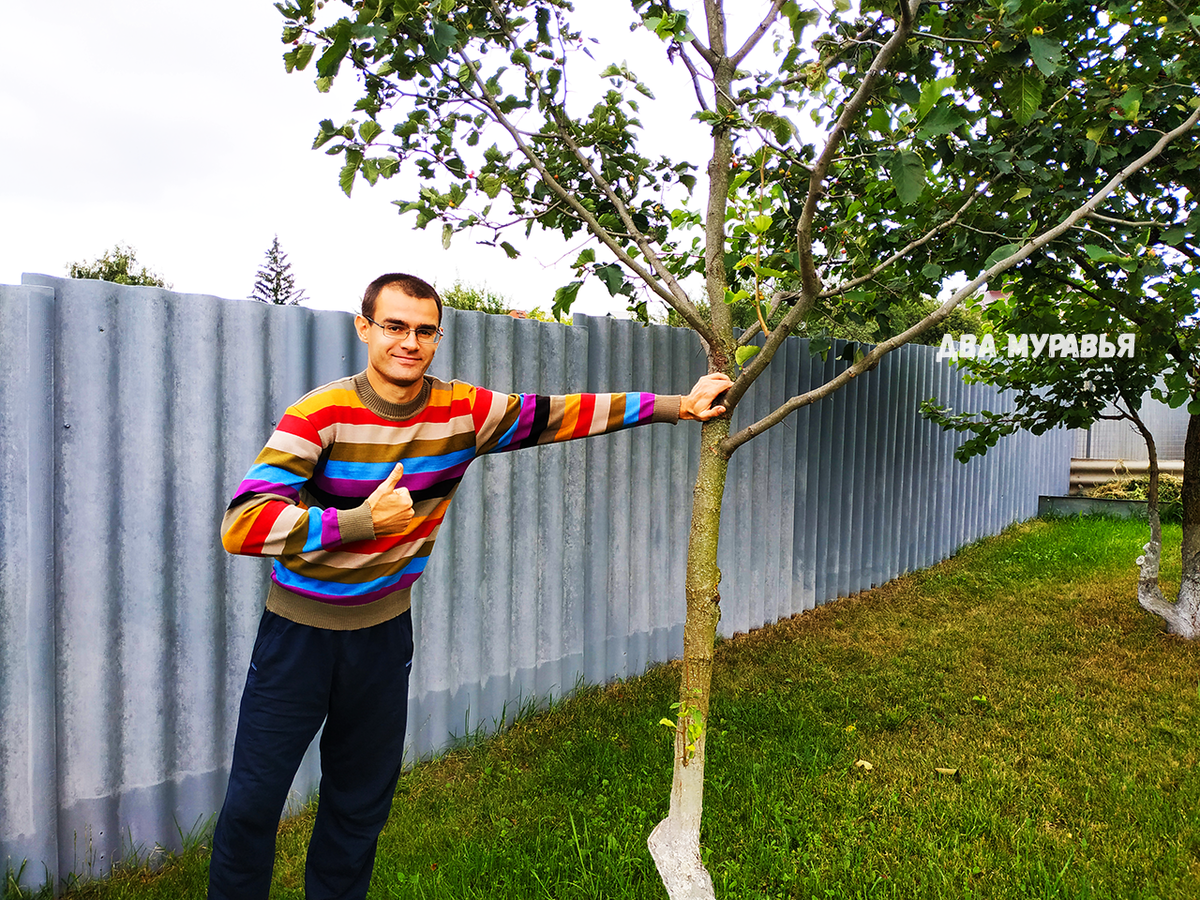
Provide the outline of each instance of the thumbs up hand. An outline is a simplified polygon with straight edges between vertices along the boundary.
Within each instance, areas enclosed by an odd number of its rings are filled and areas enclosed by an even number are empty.
[[[397,486],[403,474],[403,466],[398,462],[392,472],[367,498],[375,531],[377,537],[404,533],[414,516],[413,503],[408,489]]]

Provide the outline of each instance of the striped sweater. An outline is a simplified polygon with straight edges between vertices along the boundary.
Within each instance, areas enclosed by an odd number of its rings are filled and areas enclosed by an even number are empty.
[[[402,613],[410,607],[410,589],[424,569],[448,507],[469,464],[481,455],[611,432],[656,421],[678,422],[680,397],[641,393],[551,396],[497,393],[456,381],[446,382],[427,376],[419,398],[404,406],[386,402],[371,388],[365,372],[317,388],[289,407],[230,502],[222,524],[223,545],[231,553],[275,558],[266,608],[295,622],[340,630],[370,627]],[[404,534],[375,537],[367,498],[399,462],[405,466],[399,486],[410,490],[415,516]]]

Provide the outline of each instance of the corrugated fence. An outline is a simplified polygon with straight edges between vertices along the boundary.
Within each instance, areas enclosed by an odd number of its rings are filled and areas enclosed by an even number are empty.
[[[265,592],[267,565],[223,553],[216,530],[227,501],[287,404],[314,386],[363,368],[366,357],[347,314],[41,276],[25,276],[22,286],[0,286],[0,863],[28,861],[26,883],[103,873],[125,853],[172,846],[210,821],[223,797],[241,686]],[[463,484],[413,603],[417,645],[409,718],[409,758],[431,755],[456,735],[496,725],[521,702],[636,673],[682,653],[684,561],[699,429],[685,422],[481,460]],[[956,438],[919,419],[916,405],[934,395],[961,408],[1003,408],[987,386],[966,386],[930,347],[904,347],[832,398],[800,412],[735,453],[729,473],[720,553],[724,634],[753,629],[928,565],[1036,510],[1038,494],[1067,492],[1071,435],[1015,436],[965,467],[951,459]],[[706,367],[696,338],[685,330],[582,317],[567,327],[450,310],[434,371],[501,390],[685,392]],[[744,400],[734,425],[756,419],[785,398],[833,375],[841,363],[810,357],[803,341],[793,340]],[[310,752],[294,786],[299,798],[315,788],[318,770]]]
[[[1148,460],[1149,455],[1145,440],[1132,424],[1126,420],[1103,420],[1095,423],[1089,428],[1075,431],[1074,456],[1080,459],[1112,460],[1117,471],[1121,460]],[[1142,398],[1139,416],[1154,438],[1157,456],[1161,461],[1182,460],[1184,456],[1184,446],[1190,417],[1185,407],[1174,408],[1156,399],[1148,391]],[[1118,413],[1115,407],[1109,406],[1105,411],[1106,415]]]

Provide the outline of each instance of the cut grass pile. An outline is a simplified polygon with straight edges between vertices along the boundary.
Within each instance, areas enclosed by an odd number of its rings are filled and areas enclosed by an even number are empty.
[[[1026,522],[935,567],[719,645],[714,677],[703,843],[719,897],[815,898],[1188,898],[1200,895],[1200,647],[1164,635],[1161,623],[1136,607],[1134,559],[1146,537],[1145,523],[1093,519]],[[371,898],[664,898],[644,840],[668,806],[672,732],[661,724],[677,691],[677,666],[667,664],[638,679],[586,691],[491,738],[460,748],[404,774],[379,851]],[[208,856],[202,847],[171,861],[158,873],[134,869],[77,890],[74,896],[106,899],[203,897]],[[283,824],[272,897],[300,898],[310,813]],[[1164,558],[1177,581],[1179,528],[1166,527]]]

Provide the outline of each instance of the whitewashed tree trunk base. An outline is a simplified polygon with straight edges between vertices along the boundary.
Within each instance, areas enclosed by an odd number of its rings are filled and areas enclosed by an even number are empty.
[[[1158,583],[1161,547],[1160,541],[1153,539],[1144,546],[1146,553],[1136,561],[1140,568],[1138,587],[1138,602],[1142,608],[1163,618],[1169,632],[1190,640],[1200,636],[1200,574],[1188,573],[1183,574],[1178,599],[1172,603],[1164,598]]]
[[[680,828],[668,817],[660,822],[650,834],[647,843],[670,900],[715,900],[713,882],[701,860],[698,829]]]

